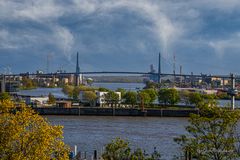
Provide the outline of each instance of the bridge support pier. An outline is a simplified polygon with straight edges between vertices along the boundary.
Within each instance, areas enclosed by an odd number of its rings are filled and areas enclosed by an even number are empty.
[[[2,75],[2,80],[0,86],[1,84],[1,93],[4,93],[5,91],[5,85],[6,87],[5,80],[5,75]]]
[[[232,73],[231,76],[231,107],[233,111],[235,108],[235,96],[237,93],[235,89],[235,77]]]

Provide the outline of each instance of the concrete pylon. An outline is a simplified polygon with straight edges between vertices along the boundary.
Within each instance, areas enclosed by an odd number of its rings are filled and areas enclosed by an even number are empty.
[[[0,84],[1,86],[1,93],[4,93],[5,91],[5,77],[6,76],[2,75],[2,79]]]

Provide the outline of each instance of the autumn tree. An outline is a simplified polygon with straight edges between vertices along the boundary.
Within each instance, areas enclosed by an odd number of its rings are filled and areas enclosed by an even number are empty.
[[[15,106],[11,99],[10,95],[8,93],[4,92],[5,93],[0,93],[0,114],[3,113],[9,112],[11,110],[15,108]]]
[[[212,107],[207,103],[203,104],[205,105],[200,106],[200,114],[192,114],[189,120],[190,124],[186,128],[188,134],[187,134],[175,139],[176,142],[181,145],[182,150],[185,152],[189,152],[194,157],[200,160],[228,160],[240,158],[239,155],[239,140],[238,136],[237,123],[240,117],[239,115],[239,111],[231,111],[224,108]]]
[[[17,110],[16,113],[8,112],[2,113],[0,116],[0,159],[7,159],[22,160],[35,159],[50,160],[48,159],[64,160],[69,159],[68,157],[69,151],[68,147],[64,144],[63,140],[62,131],[62,126],[53,126],[48,123],[44,118],[38,115],[32,110],[26,107]]]

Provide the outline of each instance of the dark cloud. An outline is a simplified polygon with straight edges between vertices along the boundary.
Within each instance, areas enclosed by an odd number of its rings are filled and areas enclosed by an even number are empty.
[[[238,8],[240,7],[240,2],[233,0],[226,1],[222,0],[182,1],[165,1],[147,0],[135,1],[121,0],[117,1],[113,0],[98,1],[78,0],[61,1],[51,0],[37,0],[30,3],[27,1],[0,1],[0,73],[8,66],[11,67],[12,72],[19,72],[34,71],[38,69],[46,70],[46,59],[49,54],[52,54],[51,65],[51,72],[61,68],[69,71],[73,71],[75,67],[75,55],[78,50],[80,54],[81,69],[85,71],[94,70],[116,70],[147,71],[150,64],[157,65],[157,55],[160,50],[164,58],[163,67],[163,72],[172,72],[173,54],[176,54],[177,62],[177,66],[182,65],[185,73],[195,72],[196,73],[225,73],[234,72],[239,73],[237,69],[239,66],[238,60],[240,56],[238,52],[240,39],[240,21]]]

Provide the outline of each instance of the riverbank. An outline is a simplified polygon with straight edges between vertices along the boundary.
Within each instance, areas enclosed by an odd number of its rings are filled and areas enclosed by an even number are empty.
[[[55,108],[33,108],[35,111],[41,115],[69,115],[82,116],[80,115],[87,116],[138,116],[157,117],[189,117],[191,113],[192,114],[198,114],[200,110],[196,109],[147,109],[143,110],[139,109],[132,109],[112,108],[104,108],[94,107],[96,108],[90,107],[85,107],[65,108],[59,108],[53,107]]]

